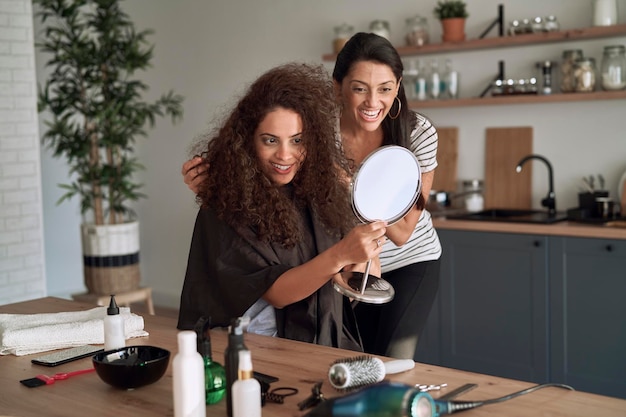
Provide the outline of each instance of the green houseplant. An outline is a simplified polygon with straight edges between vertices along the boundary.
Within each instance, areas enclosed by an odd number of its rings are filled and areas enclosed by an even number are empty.
[[[93,227],[110,226],[119,234],[119,228],[135,219],[129,203],[145,196],[140,190],[141,185],[133,180],[134,173],[143,167],[133,154],[136,138],[146,135],[146,127],[154,125],[156,117],[170,116],[173,123],[183,116],[182,97],[170,91],[153,102],[145,102],[142,97],[148,89],[147,85],[135,77],[136,72],[148,69],[153,55],[153,46],[146,41],[151,30],[136,31],[128,15],[120,9],[120,0],[33,0],[35,11],[43,26],[43,36],[36,46],[49,57],[45,65],[50,72],[38,93],[39,112],[48,112],[42,141],[53,153],[53,157],[64,157],[69,166],[70,183],[60,185],[65,191],[59,202],[79,196],[82,218],[92,220],[83,224],[94,225],[83,233],[83,249],[86,285],[90,292],[103,293],[129,290],[138,286],[138,266],[133,283],[127,285],[128,278],[122,276],[115,288],[104,288],[95,282],[88,282],[88,273],[93,274],[92,268],[100,269],[98,264],[106,264],[107,271],[114,275],[130,265],[125,254],[117,253],[117,249],[108,249],[104,255],[85,253],[85,233],[94,236],[102,234]],[[138,225],[135,249],[138,263]]]
[[[444,42],[457,42],[465,40],[465,32],[464,34],[465,20],[469,15],[466,9],[466,3],[461,0],[439,0],[434,10],[434,14],[441,22],[443,30],[442,38]]]

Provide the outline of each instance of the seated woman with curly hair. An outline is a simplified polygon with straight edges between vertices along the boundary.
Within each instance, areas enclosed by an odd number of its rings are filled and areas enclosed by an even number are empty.
[[[350,178],[351,168],[337,140],[337,107],[334,99],[332,82],[324,67],[292,63],[269,70],[252,84],[215,134],[206,138],[206,178],[199,187],[198,199],[201,204],[194,229],[181,301],[178,329],[191,329],[201,316],[211,316],[213,326],[227,326],[233,318],[243,316],[251,318],[247,331],[354,350],[362,350],[359,333],[349,300],[334,290],[331,279],[337,272],[378,256],[382,246],[376,240],[385,240],[386,224],[381,222],[355,226],[347,181],[340,178]]]

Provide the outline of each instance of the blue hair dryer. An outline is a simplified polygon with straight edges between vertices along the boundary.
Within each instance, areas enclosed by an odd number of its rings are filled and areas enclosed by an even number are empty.
[[[309,412],[305,417],[379,417],[383,416],[434,417],[480,406],[484,402],[455,402],[434,400],[429,394],[409,385],[395,382],[383,381],[369,386],[342,397],[333,398],[322,402]]]

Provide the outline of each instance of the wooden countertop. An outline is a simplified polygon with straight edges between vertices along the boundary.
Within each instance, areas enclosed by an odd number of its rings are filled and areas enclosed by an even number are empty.
[[[9,355],[0,357],[0,383],[2,390],[0,397],[0,415],[20,417],[127,416],[173,416],[171,360],[165,375],[156,383],[133,390],[119,390],[107,385],[94,374],[79,375],[65,381],[59,381],[53,385],[27,388],[17,381],[43,373],[67,372],[92,367],[90,357],[52,368],[30,364],[31,355],[18,357]],[[258,371],[279,377],[281,381],[272,384],[271,388],[286,386],[298,388],[299,394],[285,398],[284,404],[268,403],[263,409],[264,416],[281,417],[301,417],[306,413],[298,411],[297,403],[311,395],[311,389],[317,381],[326,381],[329,366],[336,359],[354,357],[354,352],[277,338],[246,334],[245,343],[251,351],[254,368]],[[605,417],[623,417],[626,413],[626,400],[552,387],[539,390],[512,400],[464,411],[463,416],[474,417],[499,415],[513,417],[561,416],[576,417],[600,416]],[[476,401],[500,397],[535,385],[530,383],[417,363],[413,370],[401,374],[389,375],[388,379],[409,384],[436,384],[447,383],[448,387],[432,394],[434,398],[467,383],[477,383],[478,387],[458,399]],[[151,335],[126,341],[128,345],[152,345],[169,349],[173,355],[177,352],[175,319],[156,316],[144,316],[145,328]],[[89,309],[93,305],[49,297],[36,300],[0,306],[0,313],[39,313],[82,310]],[[213,358],[221,362],[227,339],[226,331],[212,330]],[[225,401],[206,407],[207,416],[226,416]],[[328,398],[340,396],[325,382],[322,387],[323,394]]]
[[[448,219],[444,217],[437,217],[433,216],[433,224],[436,229],[440,229],[490,232],[530,234],[554,236],[615,239],[621,239],[626,240],[626,227],[618,227],[610,226],[610,222],[605,225],[591,224],[567,221],[550,224],[517,223],[511,222],[467,220]]]

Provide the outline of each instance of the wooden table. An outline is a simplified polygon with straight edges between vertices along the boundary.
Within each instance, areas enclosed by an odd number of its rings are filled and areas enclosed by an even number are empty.
[[[67,372],[92,367],[90,359],[83,359],[53,368],[48,368],[31,364],[32,355],[18,357],[10,355],[0,357],[0,416],[30,417],[53,416],[65,417],[128,416],[173,416],[171,360],[166,374],[156,383],[133,390],[124,391],[113,388],[101,381],[95,373],[76,376],[49,386],[27,388],[17,381],[43,373]],[[280,381],[272,384],[272,388],[283,386],[297,387],[299,394],[286,398],[284,404],[268,403],[263,409],[263,415],[274,417],[299,417],[306,413],[298,411],[297,403],[310,395],[312,386],[319,381],[325,381],[321,391],[329,398],[339,395],[330,386],[326,379],[328,367],[335,359],[356,356],[354,352],[276,338],[245,334],[245,342],[251,353],[255,370],[280,377]],[[498,404],[488,405],[463,412],[464,416],[555,417],[626,416],[626,400],[555,388],[547,388]],[[391,376],[387,379],[408,383],[438,384],[447,382],[448,388],[432,394],[434,398],[466,383],[478,383],[478,387],[458,399],[463,400],[483,400],[502,396],[535,385],[530,383],[422,364],[418,363],[412,371]],[[167,348],[173,355],[177,352],[175,319],[145,315],[145,328],[151,336],[129,340],[127,344],[138,345],[145,344]],[[83,310],[94,307],[89,304],[49,297],[41,299],[1,306],[0,313],[42,313]],[[223,351],[226,345],[227,335],[224,331],[214,330],[212,336],[214,358],[223,364]],[[218,404],[207,407],[207,416],[226,416],[224,400]]]

